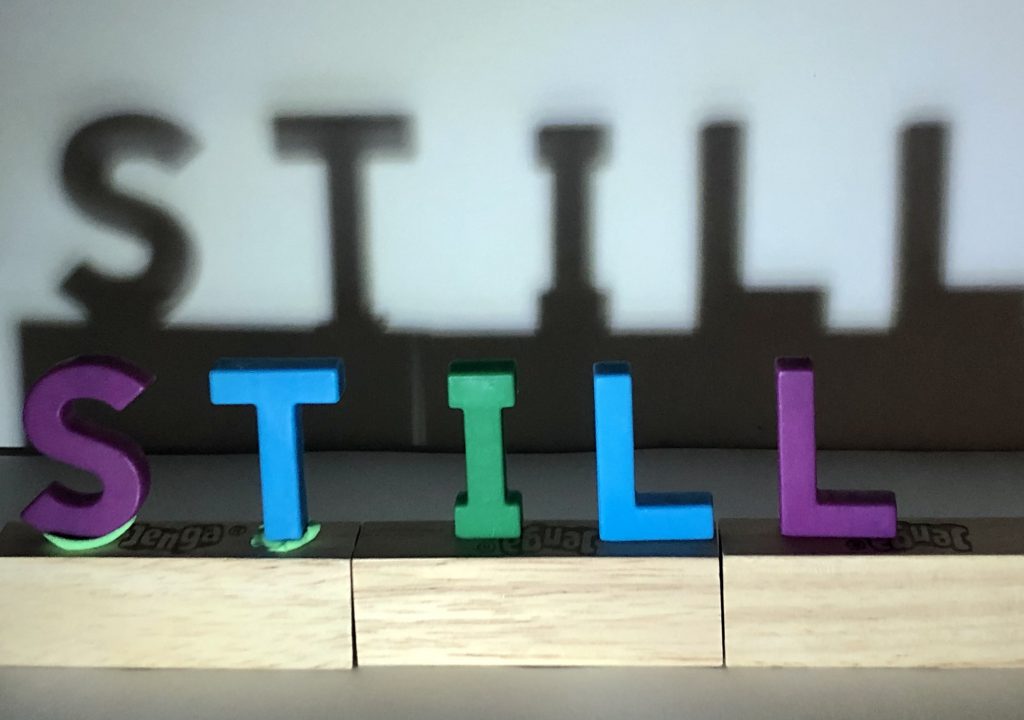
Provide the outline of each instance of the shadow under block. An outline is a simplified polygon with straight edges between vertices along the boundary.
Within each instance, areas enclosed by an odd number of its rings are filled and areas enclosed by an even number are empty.
[[[54,547],[35,530],[22,523],[10,523],[0,534],[0,665],[153,668],[345,669],[353,666],[351,622],[351,557],[359,527],[353,523],[324,523],[316,540],[290,553],[278,554],[251,547],[250,539],[259,528],[258,524],[137,523],[118,541],[98,550],[70,553]]]
[[[353,590],[358,662],[362,665],[654,666],[659,665],[721,666],[722,662],[720,583],[717,541],[638,543],[602,543],[594,523],[526,523],[520,540],[461,540],[455,537],[451,522],[393,523],[364,523],[353,558]]]
[[[781,538],[777,520],[722,520],[719,527],[722,547],[726,664],[730,666],[846,667],[1024,667],[1024,519],[990,519],[901,521],[894,540]]]

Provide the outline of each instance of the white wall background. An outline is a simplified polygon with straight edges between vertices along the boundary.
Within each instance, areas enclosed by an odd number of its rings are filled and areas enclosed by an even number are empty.
[[[536,323],[537,297],[550,278],[550,178],[535,155],[536,130],[549,122],[597,122],[610,128],[610,159],[596,177],[595,283],[609,293],[613,328],[692,328],[697,319],[698,129],[709,120],[737,120],[748,129],[742,275],[749,286],[812,285],[826,289],[828,326],[836,331],[887,327],[893,312],[899,133],[909,121],[942,120],[951,124],[951,152],[946,279],[952,285],[1020,285],[1024,280],[1020,193],[1024,192],[1024,4],[1017,2],[814,0],[647,2],[304,2],[95,0],[89,3],[4,0],[0,5],[0,249],[0,445],[21,445],[18,323],[25,319],[80,318],[82,311],[57,290],[68,269],[84,259],[110,274],[133,274],[148,262],[144,245],[84,217],[64,198],[59,179],[60,154],[69,135],[84,123],[111,111],[140,111],[164,116],[186,126],[202,144],[198,154],[177,173],[143,162],[125,162],[117,173],[121,184],[170,208],[189,231],[199,257],[193,284],[169,320],[176,325],[308,325],[330,313],[326,192],[322,165],[282,159],[275,153],[271,119],[285,113],[397,113],[410,116],[415,152],[411,159],[375,161],[369,175],[368,241],[372,304],[393,328],[529,330]]]

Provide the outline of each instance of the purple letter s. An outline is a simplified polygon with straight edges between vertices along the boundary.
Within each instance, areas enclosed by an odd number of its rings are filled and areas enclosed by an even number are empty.
[[[42,532],[80,538],[101,537],[119,528],[136,515],[148,492],[150,479],[148,464],[141,448],[129,437],[79,417],[74,411],[73,402],[78,399],[100,400],[118,410],[124,409],[154,381],[153,375],[121,359],[103,356],[82,356],[57,364],[35,383],[26,397],[23,414],[26,437],[42,454],[96,475],[104,485],[100,493],[80,493],[58,483],[51,484],[25,508],[21,516],[24,521]]]

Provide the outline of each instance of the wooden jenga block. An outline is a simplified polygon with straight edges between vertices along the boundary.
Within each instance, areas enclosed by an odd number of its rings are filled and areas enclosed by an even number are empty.
[[[462,540],[455,538],[452,523],[368,523],[363,525],[353,561],[353,590],[358,662],[362,665],[536,665],[561,666],[722,665],[719,561],[717,540],[655,543],[601,543],[595,525],[583,523],[534,523],[524,526],[520,540]]]
[[[1024,667],[1024,519],[971,519],[953,520],[900,521],[896,538],[887,540],[785,538],[779,535],[778,520],[722,520],[719,527],[722,547],[726,664],[730,666],[1003,667]]]
[[[358,531],[357,524],[326,523],[312,543],[290,552],[277,554],[249,545],[259,526],[248,524],[135,523],[119,541],[100,549],[72,553],[55,548],[37,531],[21,523],[8,524],[0,537],[0,665],[153,668],[197,668],[336,669],[352,667],[351,600],[351,557]]]

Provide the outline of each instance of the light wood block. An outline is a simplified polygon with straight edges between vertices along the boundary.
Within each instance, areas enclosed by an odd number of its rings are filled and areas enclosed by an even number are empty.
[[[132,527],[120,541],[102,549],[73,554],[59,550],[26,524],[11,523],[0,534],[0,665],[153,668],[351,668],[353,663],[351,624],[351,557],[359,525],[324,523],[319,536],[307,546],[283,555],[251,548],[249,540],[259,527],[252,524],[139,523]]]
[[[777,520],[723,520],[719,525],[722,547],[726,665],[736,666],[843,667],[1024,667],[1024,519],[935,520],[900,522],[896,540],[797,539],[780,537]]]
[[[524,665],[567,666],[722,665],[722,645],[718,541],[657,543],[601,543],[592,523],[527,523],[521,541],[458,540],[450,523],[368,523],[363,525],[353,561],[353,588],[358,664],[363,665]]]

